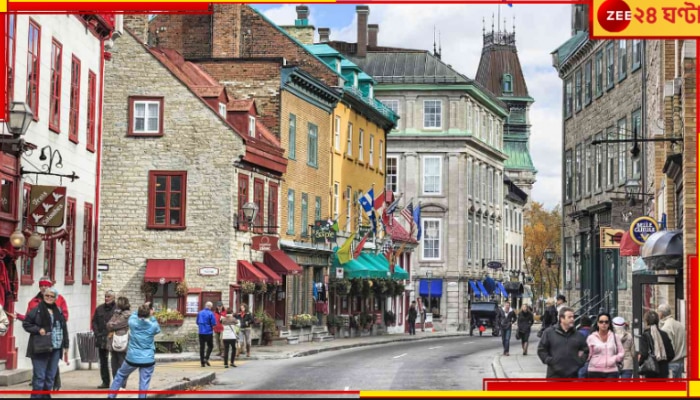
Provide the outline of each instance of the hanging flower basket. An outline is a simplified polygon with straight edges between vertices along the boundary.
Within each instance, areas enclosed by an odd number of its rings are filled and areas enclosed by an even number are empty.
[[[256,283],[255,286],[255,293],[258,294],[264,294],[267,292],[268,288],[266,283],[262,282],[260,283]]]
[[[183,282],[178,282],[175,287],[175,293],[179,296],[186,296],[188,293],[188,287],[186,281],[181,281]]]
[[[158,289],[158,284],[154,282],[143,282],[140,287],[140,290],[146,297],[154,295]]]
[[[248,281],[243,281],[241,284],[241,288],[242,294],[250,294],[254,293],[255,289],[255,283]]]

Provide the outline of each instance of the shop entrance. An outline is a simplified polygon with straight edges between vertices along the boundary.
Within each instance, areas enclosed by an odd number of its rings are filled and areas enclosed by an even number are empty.
[[[660,304],[667,303],[671,306],[673,315],[678,318],[683,313],[679,312],[683,304],[683,293],[682,270],[676,270],[672,271],[666,271],[662,274],[657,274],[652,272],[633,274],[633,316],[632,327],[635,335],[640,335],[644,329],[643,322],[643,316],[647,311],[656,310]]]

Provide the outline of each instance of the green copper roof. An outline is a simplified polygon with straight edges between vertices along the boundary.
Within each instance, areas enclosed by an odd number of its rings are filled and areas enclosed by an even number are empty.
[[[534,166],[526,141],[510,141],[504,140],[504,152],[507,154],[508,158],[505,162],[505,166],[506,170],[510,169],[517,170],[527,170],[537,172]]]
[[[340,56],[340,53],[327,44],[313,44],[309,45],[305,45],[306,49],[311,52],[315,55],[320,57],[323,56]]]
[[[558,60],[558,65],[562,65],[573,53],[581,44],[585,43],[589,39],[586,31],[580,31],[552,52],[553,54],[556,53]]]

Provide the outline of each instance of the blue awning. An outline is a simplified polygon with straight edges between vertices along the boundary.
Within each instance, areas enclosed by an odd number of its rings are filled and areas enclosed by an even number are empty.
[[[489,294],[488,292],[481,281],[476,281],[476,283],[481,292],[483,296],[488,296]]]
[[[469,281],[469,283],[476,298],[477,297],[481,297],[482,295],[481,291],[478,288],[475,282],[476,281]]]
[[[508,297],[508,295],[502,283],[503,282],[497,282],[498,288],[502,296],[507,297]]]
[[[421,279],[419,286],[419,296],[441,297],[442,293],[442,279],[437,279],[425,280]],[[428,288],[428,284],[430,281],[430,291]]]

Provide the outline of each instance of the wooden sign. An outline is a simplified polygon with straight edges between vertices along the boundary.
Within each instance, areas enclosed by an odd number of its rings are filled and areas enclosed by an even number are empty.
[[[254,250],[266,252],[269,251],[279,250],[278,242],[279,238],[275,236],[266,236],[263,235],[259,236],[252,236],[252,243],[251,248]]]
[[[600,248],[605,249],[616,249],[620,248],[620,244],[625,230],[620,229],[616,229],[608,227],[600,227]]]
[[[30,224],[35,226],[50,227],[60,227],[63,225],[65,210],[66,187],[52,186],[31,186],[29,202],[29,216]]]

